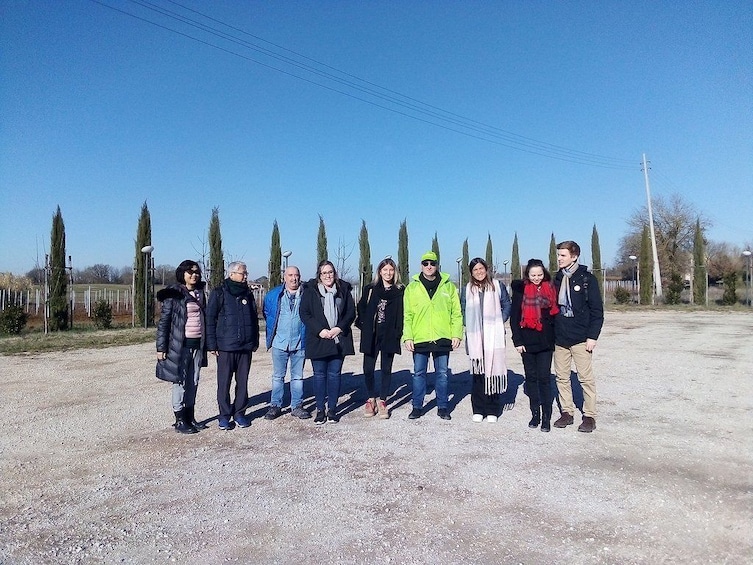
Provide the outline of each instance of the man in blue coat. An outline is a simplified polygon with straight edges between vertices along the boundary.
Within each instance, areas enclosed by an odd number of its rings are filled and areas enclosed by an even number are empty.
[[[291,416],[306,420],[312,416],[303,407],[303,369],[305,358],[305,327],[300,318],[300,304],[304,290],[301,285],[299,268],[290,265],[284,272],[284,284],[271,289],[265,296],[263,312],[266,323],[266,339],[267,349],[271,350],[273,366],[271,402],[264,419],[273,420],[281,415],[284,390],[284,381],[288,365],[290,365]]]
[[[237,425],[243,428],[250,426],[250,418],[245,415],[245,410],[248,399],[248,379],[252,355],[259,347],[259,328],[257,308],[254,297],[247,284],[248,271],[244,262],[231,262],[228,267],[228,276],[222,285],[212,290],[208,303],[206,319],[207,325],[206,334],[207,350],[217,358],[217,397],[219,409],[219,428],[225,430],[231,430]],[[231,404],[230,387],[235,375],[235,398]]]

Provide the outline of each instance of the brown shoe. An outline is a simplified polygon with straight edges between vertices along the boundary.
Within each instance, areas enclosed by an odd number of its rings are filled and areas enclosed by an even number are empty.
[[[373,417],[377,412],[376,403],[376,399],[369,398],[366,402],[364,406],[364,414],[363,412],[364,417]]]
[[[563,428],[574,423],[574,419],[572,415],[568,413],[563,412],[558,420],[554,422],[553,426],[557,428]]]
[[[382,419],[388,419],[391,417],[386,405],[386,402],[381,399],[377,401],[378,413],[378,417]]]
[[[581,424],[578,428],[578,432],[592,433],[596,428],[595,418],[591,417],[584,416]]]

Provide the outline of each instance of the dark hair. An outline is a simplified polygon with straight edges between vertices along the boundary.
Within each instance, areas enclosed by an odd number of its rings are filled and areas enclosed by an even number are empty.
[[[579,246],[576,242],[569,240],[561,242],[557,245],[557,249],[567,249],[570,253],[572,255],[579,257],[581,254],[581,250]]]
[[[325,259],[319,262],[317,266],[316,277],[317,281],[321,283],[321,270],[323,266],[330,265],[334,273],[334,283],[337,284],[338,280],[338,276],[337,271],[334,265],[331,261]]]
[[[180,263],[176,269],[175,273],[176,279],[179,284],[185,284],[185,280],[184,276],[185,272],[193,269],[194,267],[200,269],[198,263],[192,260],[185,260]]]
[[[384,259],[378,264],[374,278],[372,282],[375,284],[382,282],[382,278],[380,272],[382,268],[388,265],[392,266],[394,270],[394,275],[393,279],[392,284],[397,285],[399,288],[401,280],[399,271],[394,260],[388,257]]]
[[[471,275],[469,279],[472,285],[481,288],[488,288],[493,284],[491,276],[488,265],[485,260],[479,257],[476,257],[469,262],[468,270]],[[472,270],[479,264],[483,265],[487,272],[485,280],[481,281],[477,281],[472,275]]]
[[[529,259],[524,271],[524,280],[529,280],[529,272],[531,268],[536,267],[542,267],[544,275],[543,281],[551,281],[551,275],[545,266],[542,260],[541,259]]]

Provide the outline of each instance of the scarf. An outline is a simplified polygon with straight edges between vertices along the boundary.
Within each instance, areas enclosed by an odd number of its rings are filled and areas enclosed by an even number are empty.
[[[226,284],[229,291],[232,296],[236,297],[248,292],[249,288],[246,282],[237,282],[230,279],[226,279]]]
[[[500,303],[501,292],[498,281],[494,280],[492,288],[488,288],[483,291],[469,282],[466,287],[466,340],[472,375],[485,375],[485,394],[489,395],[501,393],[507,391],[507,369],[505,359],[505,332]]]
[[[335,285],[329,288],[325,287],[321,282],[317,285],[322,298],[323,310],[330,329],[334,328],[337,324],[338,316],[335,300],[335,295],[337,292],[337,286]],[[339,343],[339,336],[334,338],[334,343]]]
[[[570,279],[580,266],[576,260],[570,267],[561,269],[561,272],[563,276],[558,297],[558,304],[560,307],[561,314],[565,317],[574,317],[570,293]]]
[[[541,315],[542,309],[548,309],[551,316],[555,315],[560,311],[556,303],[557,299],[554,287],[550,281],[543,281],[541,285],[537,286],[533,283],[527,280],[524,284],[523,298],[522,303],[522,313],[520,327],[541,331],[543,328],[541,320]]]

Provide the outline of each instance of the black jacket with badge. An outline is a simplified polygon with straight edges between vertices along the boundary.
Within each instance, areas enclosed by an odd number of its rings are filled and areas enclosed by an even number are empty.
[[[337,289],[335,296],[335,301],[338,317],[337,327],[343,332],[339,335],[339,343],[335,343],[335,340],[320,338],[319,333],[324,329],[331,329],[325,315],[323,303],[324,299],[319,290],[317,279],[311,279],[306,286],[306,291],[301,298],[300,315],[301,319],[306,327],[305,346],[305,355],[307,359],[319,359],[328,357],[354,355],[355,351],[351,327],[356,317],[355,303],[351,293],[352,286],[346,281],[340,280],[336,281]]]
[[[584,342],[588,339],[598,339],[603,325],[604,318],[602,298],[597,278],[583,265],[579,265],[577,269],[570,279],[570,296],[574,317],[565,317],[561,308],[555,319],[555,344],[562,347],[569,347]],[[559,295],[564,276],[560,269],[555,276],[555,288]]]
[[[259,345],[259,325],[257,308],[253,294],[245,283],[234,283],[226,279],[222,285],[212,290],[207,308],[207,351],[237,352],[242,351],[255,351]]]
[[[182,382],[187,364],[190,358],[189,354],[190,350],[184,346],[186,321],[188,316],[187,311],[187,301],[196,301],[199,305],[202,318],[202,336],[201,340],[202,358],[202,367],[207,367],[207,360],[205,343],[206,327],[204,283],[200,282],[196,287],[198,298],[191,294],[185,286],[177,284],[171,285],[157,292],[157,299],[161,304],[161,311],[156,334],[156,351],[166,353],[166,358],[159,362],[159,369],[162,373],[161,379],[173,382]]]
[[[401,339],[403,331],[404,315],[403,305],[404,285],[393,285],[387,291],[381,283],[375,284],[371,283],[365,286],[357,307],[357,318],[355,324],[361,331],[360,352],[373,357],[380,353],[401,354]],[[377,321],[376,321],[380,300],[385,300],[384,313],[384,321],[379,329],[381,341],[380,349],[375,350],[376,343]]]

